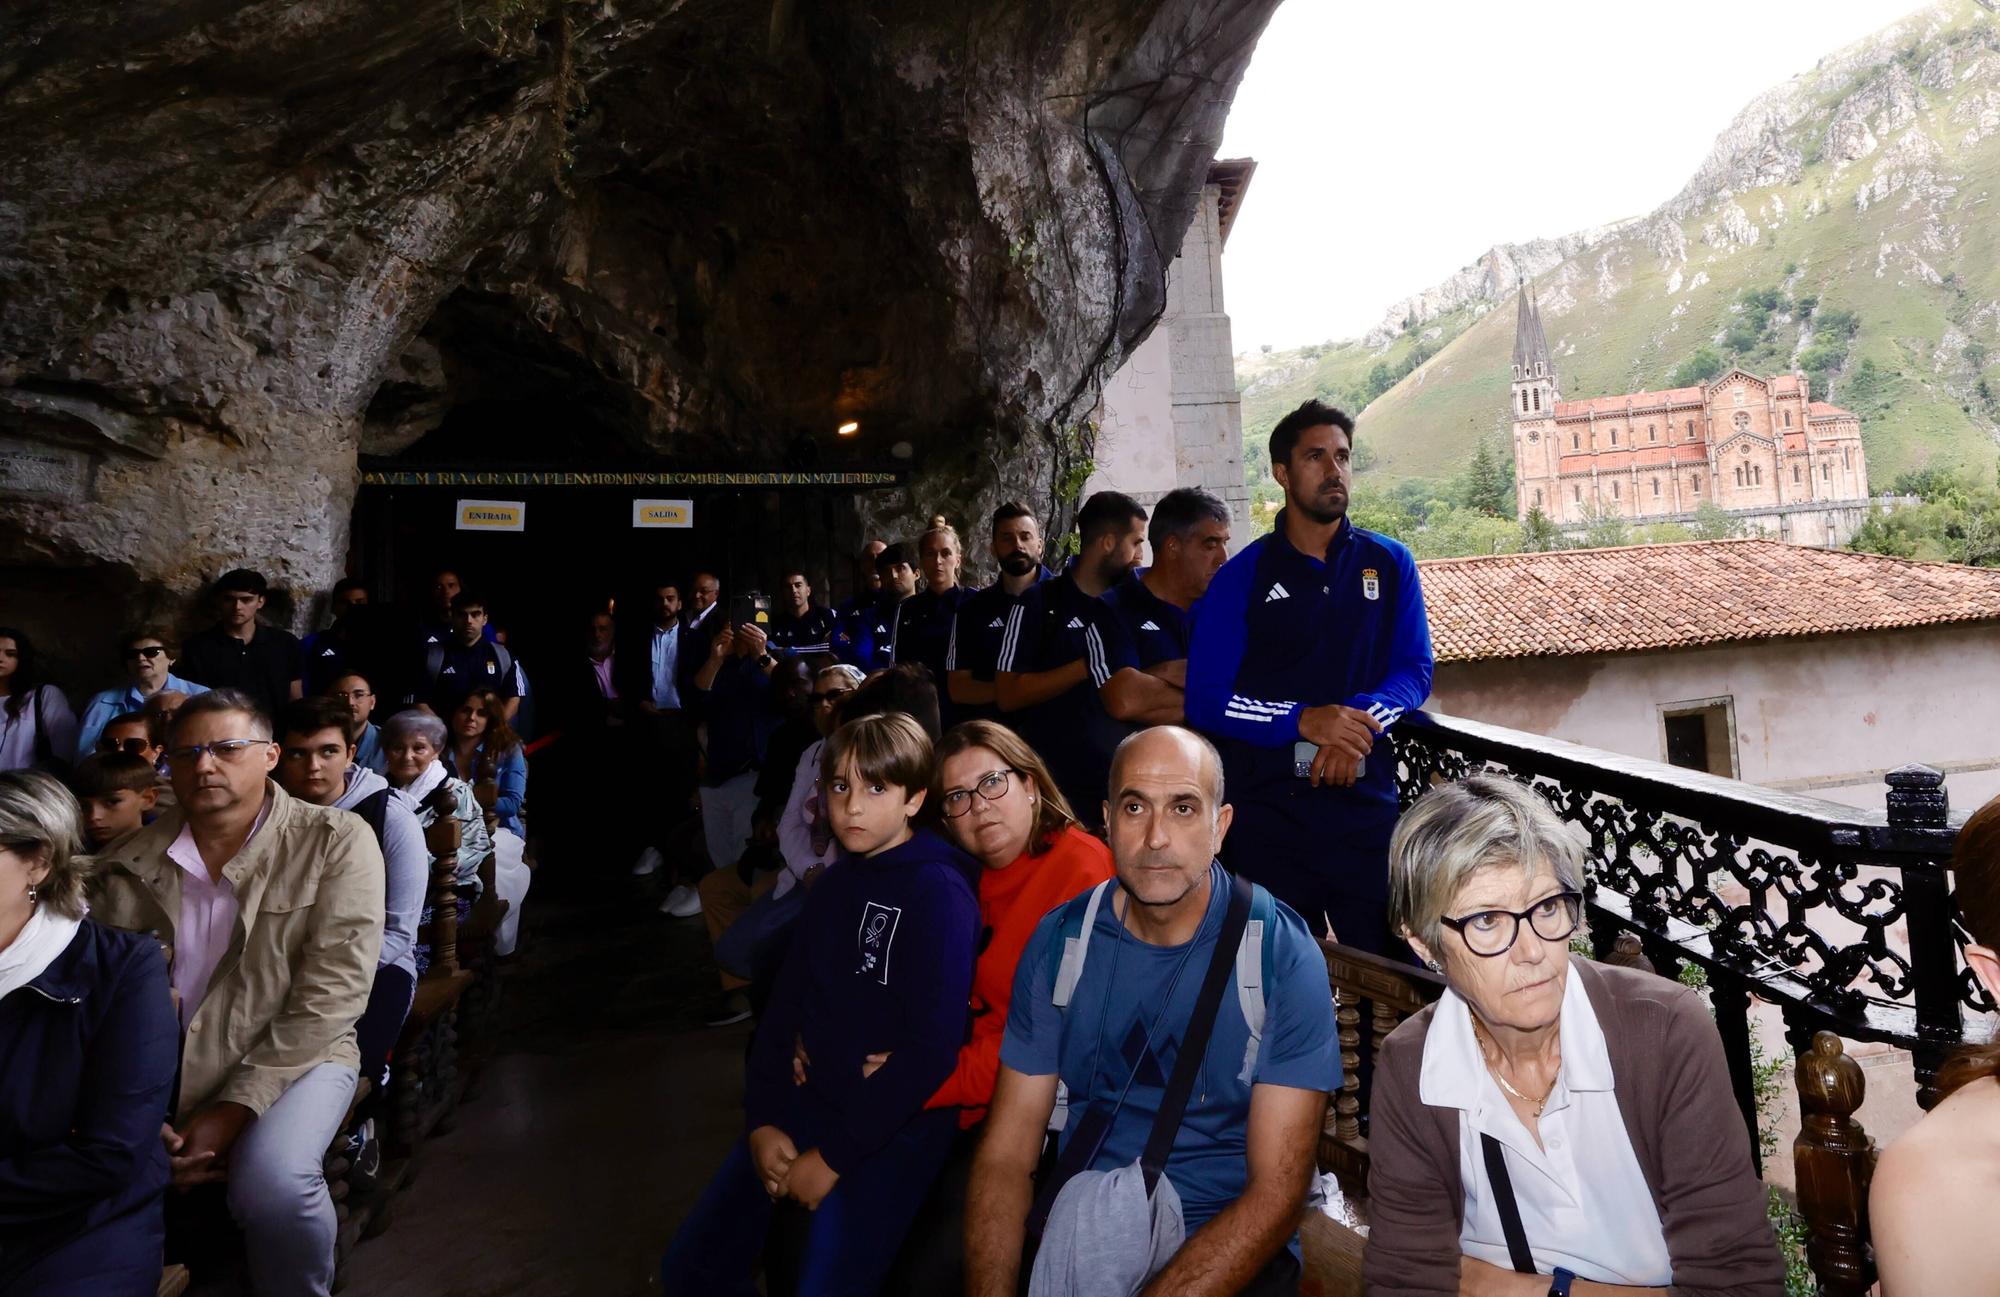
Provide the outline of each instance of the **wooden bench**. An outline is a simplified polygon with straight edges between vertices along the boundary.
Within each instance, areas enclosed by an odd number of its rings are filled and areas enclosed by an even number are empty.
[[[474,981],[474,974],[460,965],[458,954],[458,898],[456,872],[462,826],[452,817],[453,801],[442,785],[426,803],[436,816],[425,832],[426,845],[433,858],[428,898],[431,919],[419,927],[418,941],[430,949],[430,964],[416,984],[413,1002],[392,1057],[385,1147],[393,1158],[408,1158],[426,1136],[443,1122],[458,1099],[458,1057],[455,1016],[460,1001]]]

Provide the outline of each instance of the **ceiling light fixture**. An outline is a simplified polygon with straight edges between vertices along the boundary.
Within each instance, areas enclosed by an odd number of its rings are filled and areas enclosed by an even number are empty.
[[[844,436],[852,436],[858,433],[860,425],[857,421],[850,420],[840,424],[837,429],[837,435]]]

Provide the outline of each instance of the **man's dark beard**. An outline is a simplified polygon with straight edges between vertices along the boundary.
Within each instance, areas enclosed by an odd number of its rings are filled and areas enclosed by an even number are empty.
[[[1018,577],[1027,575],[1036,569],[1037,561],[1033,556],[1023,551],[1016,551],[999,560],[1000,570],[1007,576]]]
[[[1116,561],[1108,555],[1098,561],[1095,574],[1099,584],[1109,587],[1116,585],[1132,570],[1128,565]]]
[[[1336,523],[1345,516],[1346,506],[1345,500],[1337,507],[1330,510],[1322,510],[1294,497],[1288,497],[1287,504],[1316,523],[1322,525]]]

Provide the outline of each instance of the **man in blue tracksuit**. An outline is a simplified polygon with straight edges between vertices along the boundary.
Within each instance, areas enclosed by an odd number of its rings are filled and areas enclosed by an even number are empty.
[[[1189,721],[1215,740],[1224,757],[1229,797],[1237,812],[1226,863],[1273,892],[1317,927],[1323,915],[1341,943],[1382,954],[1402,951],[1386,927],[1387,844],[1397,818],[1395,750],[1387,734],[1405,711],[1418,708],[1430,692],[1433,656],[1416,566],[1408,548],[1390,538],[1355,528],[1347,518],[1353,424],[1347,414],[1310,400],[1276,424],[1270,442],[1273,471],[1287,498],[1272,530],[1223,565],[1194,611],[1186,700]]]

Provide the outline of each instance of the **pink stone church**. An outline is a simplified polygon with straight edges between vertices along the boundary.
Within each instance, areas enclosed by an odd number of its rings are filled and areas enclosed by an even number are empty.
[[[1761,377],[1736,368],[1697,387],[1564,401],[1536,304],[1524,285],[1519,294],[1512,391],[1518,514],[1523,520],[1536,509],[1568,531],[1610,512],[1634,523],[1687,522],[1706,503],[1742,521],[1749,533],[1805,545],[1835,546],[1848,541],[1868,514],[1868,478],[1857,415],[1811,397],[1803,373]]]

